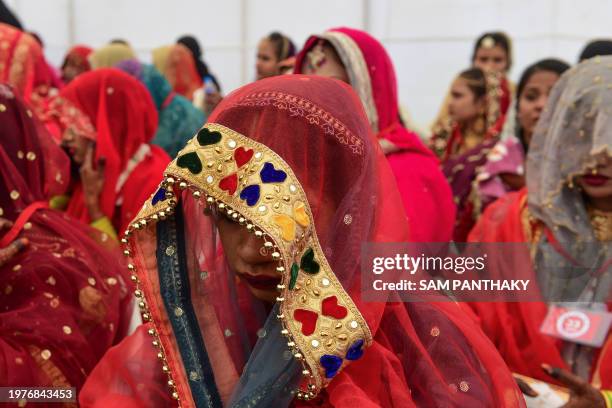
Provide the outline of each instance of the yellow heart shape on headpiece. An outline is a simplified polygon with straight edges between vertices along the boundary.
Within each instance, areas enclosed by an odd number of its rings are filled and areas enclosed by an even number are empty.
[[[295,236],[295,232],[296,228],[295,223],[292,218],[284,214],[276,215],[272,218],[275,225],[276,225],[280,228],[282,237],[284,240],[290,242],[294,240]]]
[[[310,225],[310,220],[306,212],[305,205],[301,202],[297,202],[294,208],[293,212],[294,218],[298,224],[302,226],[302,227],[306,227]]]

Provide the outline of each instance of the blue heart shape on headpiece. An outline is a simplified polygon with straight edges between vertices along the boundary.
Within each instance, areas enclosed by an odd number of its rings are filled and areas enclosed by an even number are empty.
[[[324,354],[320,359],[321,364],[325,370],[325,374],[326,378],[332,378],[335,376],[342,365],[343,360],[339,357],[334,355]]]
[[[246,201],[248,206],[255,206],[258,201],[260,197],[260,185],[249,185],[242,190],[240,194],[240,198]]]
[[[349,348],[346,354],[346,359],[349,360],[353,361],[358,359],[362,357],[364,353],[363,346],[365,341],[361,339],[356,341]]]
[[[263,169],[260,171],[260,175],[262,182],[267,183],[283,182],[287,178],[287,174],[284,171],[275,169],[273,164],[269,162],[265,162]]]
[[[152,205],[154,205],[161,201],[164,201],[166,198],[166,191],[165,189],[160,187],[153,197],[151,201]]]

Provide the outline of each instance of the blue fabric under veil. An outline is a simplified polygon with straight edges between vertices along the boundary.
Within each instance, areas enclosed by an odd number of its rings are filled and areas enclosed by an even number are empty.
[[[158,269],[161,294],[171,322],[174,335],[177,341],[184,366],[188,373],[197,373],[197,376],[187,376],[194,401],[198,407],[216,407],[221,406],[220,398],[209,357],[216,350],[208,350],[202,338],[192,299],[188,275],[189,271],[186,260],[191,254],[186,240],[189,228],[186,224],[181,205],[176,213],[157,224],[157,249]],[[257,332],[257,341],[252,349],[247,343],[243,349],[248,358],[247,362],[234,389],[231,399],[225,406],[239,408],[288,407],[294,399],[301,377],[302,366],[293,356],[287,345],[287,340],[281,333],[280,321],[275,316],[280,312],[276,304],[270,310],[261,329]],[[178,308],[183,312],[179,315],[170,312]],[[232,275],[227,275],[228,282],[233,282]],[[245,333],[237,332],[232,336],[240,336]],[[167,248],[175,248],[173,252],[167,252]],[[252,315],[245,319],[258,319]],[[229,307],[234,308],[235,304],[229,303]]]
[[[159,117],[157,130],[152,143],[161,147],[173,158],[193,135],[199,130],[206,120],[204,113],[193,105],[190,101],[178,94],[173,93],[171,85],[167,80],[154,66],[142,63],[136,60],[127,60],[119,63],[116,67],[139,79],[149,91],[157,108]]]

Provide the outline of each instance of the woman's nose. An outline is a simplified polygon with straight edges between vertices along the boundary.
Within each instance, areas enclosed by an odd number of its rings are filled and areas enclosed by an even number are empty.
[[[261,249],[264,247],[264,241],[260,238],[252,234],[245,230],[242,231],[245,231],[240,233],[243,234],[237,250],[239,255],[245,262],[254,263],[262,263],[271,260],[271,256]]]

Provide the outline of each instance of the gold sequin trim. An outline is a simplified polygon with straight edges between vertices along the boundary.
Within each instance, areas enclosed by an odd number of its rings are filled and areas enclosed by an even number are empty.
[[[266,242],[272,244],[269,248],[273,259],[280,263],[276,270],[283,274],[284,279],[278,286],[280,296],[276,299],[281,305],[277,318],[283,323],[281,333],[288,338],[289,356],[301,361],[305,383],[296,394],[296,399],[312,399],[332,380],[325,377],[325,371],[319,362],[322,355],[330,353],[327,344],[335,345],[334,354],[345,355],[348,348],[357,340],[362,340],[364,349],[372,343],[372,336],[363,317],[334,274],[325,257],[330,255],[321,248],[312,225],[312,215],[304,193],[290,167],[272,150],[232,130],[217,124],[208,124],[204,127],[210,132],[220,132],[221,140],[215,145],[201,146],[196,138],[192,139],[182,151],[182,155],[195,153],[201,161],[203,171],[195,174],[174,162],[168,167],[162,186],[170,193],[169,201],[153,203],[148,200],[126,232],[123,242],[130,251],[129,236],[143,229],[150,231],[153,224],[173,213],[176,202],[173,198],[178,189],[190,190],[195,198],[205,197],[208,206],[214,206]],[[286,174],[286,180],[276,185],[261,184],[261,202],[249,207],[236,194],[229,194],[216,184],[211,185],[208,181],[209,176],[216,180],[237,171],[242,187],[253,182],[259,183],[259,171],[264,162],[269,162],[277,169],[282,169]],[[337,303],[347,309],[347,315],[338,321],[328,318],[320,317],[317,334],[324,331],[330,333],[324,340],[322,336],[313,337],[302,332],[298,323],[291,319],[294,311],[306,304],[308,309],[320,310],[322,300],[334,295]],[[314,252],[316,260],[320,265],[319,275],[314,279],[300,270],[293,290],[288,288],[289,277],[288,266],[305,253],[306,248]],[[254,152],[253,159],[238,169],[232,159],[234,149],[238,146]],[[136,292],[144,321],[150,321],[152,317],[145,301],[143,291],[139,288]],[[225,336],[236,336],[228,327],[222,330]],[[156,341],[161,357],[165,359],[166,353]],[[164,365],[161,369],[170,376],[170,366]],[[128,265],[131,272],[137,271],[135,265]],[[156,330],[152,329],[149,334],[156,336]],[[303,205],[303,209],[295,204],[299,201]],[[208,275],[203,271],[202,279]],[[350,362],[346,361],[342,369]],[[169,250],[174,253],[176,248]]]
[[[593,229],[596,239],[601,242],[605,242],[612,241],[612,212],[606,212],[592,208],[588,208],[588,212],[590,219],[591,225]]]

